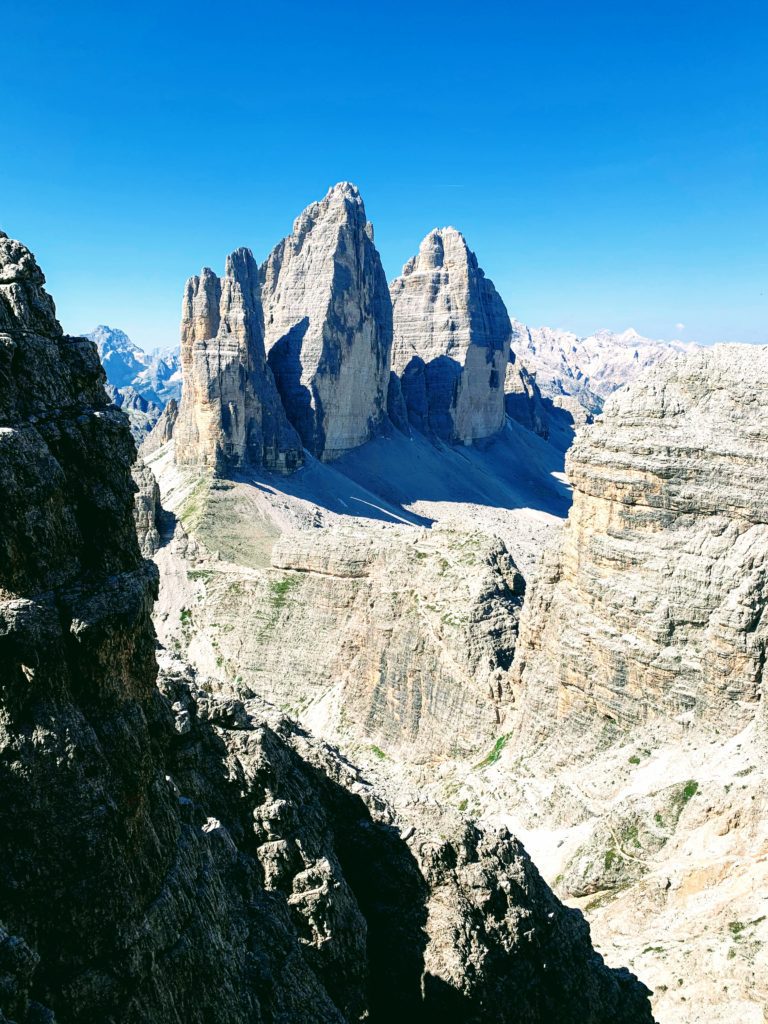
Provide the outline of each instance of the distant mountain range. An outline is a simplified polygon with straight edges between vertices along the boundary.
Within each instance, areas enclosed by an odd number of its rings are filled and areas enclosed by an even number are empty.
[[[123,330],[104,325],[100,325],[83,336],[95,342],[107,376],[108,392],[115,403],[127,413],[135,440],[139,443],[156,422],[169,399],[179,399],[181,394],[181,376],[178,347],[163,350],[157,349],[148,353],[135,344]]]
[[[619,333],[602,329],[584,338],[564,330],[545,327],[531,328],[513,319],[512,350],[534,376],[542,395],[575,415],[578,423],[584,416],[593,417],[602,411],[604,401],[612,393],[636,378],[641,371],[663,361],[676,353],[697,351],[701,346],[691,342],[655,340],[644,337],[632,328]]]

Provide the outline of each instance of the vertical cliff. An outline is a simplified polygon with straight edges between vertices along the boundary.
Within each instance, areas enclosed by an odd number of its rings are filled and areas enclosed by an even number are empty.
[[[451,442],[466,443],[495,434],[504,424],[504,381],[509,355],[511,325],[505,306],[492,284],[485,276],[461,234],[452,227],[432,231],[422,242],[418,254],[405,265],[402,275],[390,284],[393,310],[393,370],[401,377],[402,389],[412,424],[419,430]]]
[[[516,667],[528,731],[549,733],[555,725],[587,734],[599,720],[620,731],[659,716],[714,724],[725,731],[735,731],[761,713],[768,632],[768,496],[765,482],[768,446],[768,349],[745,346],[718,346],[656,366],[607,402],[603,416],[579,436],[568,457],[568,471],[574,490],[573,506],[559,543],[548,551],[522,617]]]
[[[224,278],[220,279],[207,268],[187,282],[183,303],[181,333],[181,359],[184,387],[174,431],[177,463],[198,466],[219,472],[253,465],[288,473],[302,462],[301,442],[287,420],[264,350],[263,320],[258,281],[258,270],[250,250],[240,248],[227,258]]]
[[[343,182],[333,187],[321,201],[313,203],[295,220],[293,233],[277,245],[261,269],[265,325],[265,341],[269,359],[288,417],[298,432],[305,447],[324,460],[330,460],[372,439],[386,415],[392,336],[392,318],[386,280],[360,194],[354,185]]]

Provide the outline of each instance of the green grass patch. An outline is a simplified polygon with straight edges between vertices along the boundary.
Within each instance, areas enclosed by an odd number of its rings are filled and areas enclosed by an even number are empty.
[[[297,577],[291,576],[286,576],[278,580],[270,580],[270,604],[275,611],[280,611],[285,605],[288,599],[288,596],[293,589],[300,585],[300,581]]]
[[[621,835],[622,845],[626,846],[631,845],[639,849],[641,846],[638,836],[638,826],[633,824],[624,827]]]
[[[604,864],[605,870],[610,870],[615,861],[619,856],[619,852],[612,848],[607,850],[606,851],[604,857]]]
[[[178,511],[179,517],[187,530],[195,530],[200,524],[207,511],[210,492],[210,483],[206,480],[200,480],[191,490],[182,503]]]
[[[680,786],[673,796],[671,803],[674,822],[676,823],[683,810],[690,800],[695,796],[699,789],[699,783],[695,780],[689,780]]]
[[[685,785],[682,790],[681,796],[683,804],[684,805],[698,792],[699,786],[698,782],[694,780],[689,780]]]
[[[505,746],[511,734],[505,734],[497,739],[493,747],[489,753],[484,759],[474,766],[475,770],[481,770],[494,764],[498,761]]]

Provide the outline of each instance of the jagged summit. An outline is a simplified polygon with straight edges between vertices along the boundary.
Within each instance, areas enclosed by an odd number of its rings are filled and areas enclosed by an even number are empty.
[[[406,263],[403,268],[403,275],[418,271],[423,271],[439,268],[458,259],[465,258],[469,263],[473,263],[480,276],[485,276],[483,271],[479,268],[475,254],[470,250],[464,235],[453,226],[434,227],[424,238],[420,244],[419,252]]]
[[[302,463],[301,443],[287,420],[264,352],[263,321],[257,265],[250,249],[240,247],[227,257],[224,276],[220,279],[208,268],[188,280],[183,299],[180,355],[184,386],[174,430],[177,463],[184,465],[201,465],[217,472],[254,465],[287,473]]]
[[[149,362],[149,356],[138,346],[122,330],[102,324],[83,335],[93,341],[96,345],[109,382],[116,388],[124,388],[134,384],[138,375],[145,369]]]
[[[601,412],[604,400],[614,391],[632,381],[641,371],[667,359],[678,352],[691,353],[700,348],[695,343],[676,340],[663,341],[646,338],[632,328],[619,333],[604,328],[584,337],[569,331],[544,327],[534,329],[513,320],[512,349],[536,376],[537,383],[544,395],[574,413],[579,423]]]
[[[386,279],[357,187],[345,182],[332,187],[323,199],[308,206],[295,221],[293,232],[277,245],[261,268],[266,350],[287,414],[307,449],[323,460],[331,460],[373,438],[385,419],[392,337],[391,312]]]

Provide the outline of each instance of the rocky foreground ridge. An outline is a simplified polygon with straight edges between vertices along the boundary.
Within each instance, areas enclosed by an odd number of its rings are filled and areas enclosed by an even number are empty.
[[[585,920],[559,904],[510,833],[444,819],[435,830],[426,818],[405,825],[346,760],[252,698],[227,695],[168,658],[159,677],[151,615],[158,574],[141,556],[133,524],[132,443],[125,416],[108,402],[95,348],[88,340],[63,336],[33,257],[22,245],[0,236],[0,473],[5,500],[0,511],[0,634],[3,673],[0,706],[0,1020],[22,1024],[65,1022],[317,1022],[408,1019],[452,1021],[651,1021],[645,989],[628,972],[609,970],[591,949]]]

